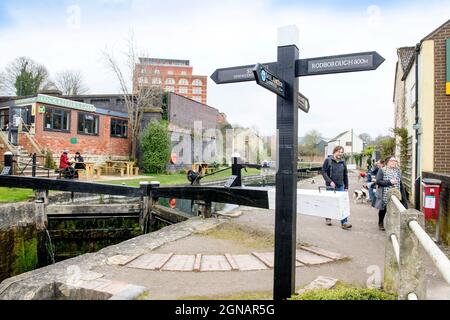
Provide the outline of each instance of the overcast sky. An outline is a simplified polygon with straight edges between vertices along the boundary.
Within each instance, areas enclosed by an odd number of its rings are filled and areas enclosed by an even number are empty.
[[[305,77],[300,78],[300,91],[310,99],[311,109],[309,114],[300,113],[299,136],[313,128],[330,138],[352,128],[358,133],[366,132],[374,136],[387,133],[393,125],[393,105],[392,100],[397,47],[413,45],[450,18],[450,1],[429,0],[425,1],[359,1],[245,0],[226,0],[216,1],[184,0],[148,1],[141,0],[55,1],[1,0],[0,5],[0,71],[17,56],[28,56],[47,67],[52,75],[67,68],[81,70],[90,93],[118,93],[118,83],[102,62],[101,51],[106,47],[112,48],[119,59],[132,29],[140,50],[151,57],[182,59],[190,60],[196,74],[209,76],[218,68],[276,61],[277,28],[288,25],[296,25],[300,31],[300,58],[368,51],[378,51],[386,60],[376,71]],[[252,82],[218,85],[208,79],[208,104],[226,113],[230,122],[259,129],[264,134],[274,134],[276,125],[276,96]]]

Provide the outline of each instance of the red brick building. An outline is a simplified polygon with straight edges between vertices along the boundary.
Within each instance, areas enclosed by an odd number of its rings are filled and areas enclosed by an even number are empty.
[[[0,103],[0,113],[2,117],[0,143],[0,148],[3,152],[7,149],[11,150],[19,147],[29,153],[39,153],[43,149],[50,149],[55,157],[60,155],[63,150],[68,150],[71,155],[78,151],[84,156],[93,160],[110,159],[124,159],[129,156],[130,142],[127,113],[98,108],[91,104],[66,99],[62,97],[39,94],[32,97],[15,99]]]
[[[158,86],[169,92],[173,92],[194,100],[203,104],[207,104],[207,76],[193,75],[193,68],[188,60],[161,59],[151,58],[139,58],[140,62],[136,67],[136,73],[134,76],[134,92],[136,92],[139,88],[149,86]]]

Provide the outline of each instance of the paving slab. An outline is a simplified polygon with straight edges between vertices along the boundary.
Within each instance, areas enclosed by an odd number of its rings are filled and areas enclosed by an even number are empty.
[[[115,295],[124,290],[129,285],[127,282],[119,281],[109,281],[111,282],[107,285],[101,288],[97,289],[97,290]]]
[[[236,263],[239,268],[240,271],[248,271],[265,270],[269,269],[264,263],[257,258],[251,255],[232,255],[232,257]]]
[[[195,270],[194,269],[194,265],[196,256],[194,255],[173,255],[167,262],[161,270],[166,271],[182,271],[186,272]]]
[[[332,262],[335,260],[329,258],[312,253],[308,251],[302,250],[297,250],[297,252],[296,259],[300,262],[306,265],[317,265]]]
[[[226,257],[223,255],[203,255],[202,258],[200,271],[204,272],[219,271],[232,271],[232,268]]]
[[[296,292],[297,294],[301,294],[305,292],[310,290],[321,289],[330,289],[334,288],[338,280],[339,279],[331,278],[332,277],[319,276],[313,281],[305,287],[301,289]]]
[[[339,260],[344,258],[344,256],[340,254],[317,247],[313,246],[301,246],[301,249],[304,250],[308,251],[315,254],[319,255],[335,260]]]
[[[164,254],[158,254],[154,253],[156,254],[146,254],[139,257],[127,264],[126,267],[150,270],[160,270],[167,262],[173,255],[172,253]]]
[[[114,255],[116,256],[109,257],[107,260],[107,264],[110,265],[117,265],[122,266],[126,265],[140,256],[141,255],[126,256],[128,255]]]

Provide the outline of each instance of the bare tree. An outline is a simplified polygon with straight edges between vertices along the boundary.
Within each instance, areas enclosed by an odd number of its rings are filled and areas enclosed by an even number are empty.
[[[57,88],[65,95],[78,95],[86,93],[88,90],[83,83],[83,77],[80,71],[66,70],[57,74],[55,78],[55,83]]]
[[[42,89],[47,86],[49,79],[49,74],[45,66],[39,64],[27,57],[18,57],[6,67],[5,71],[1,77],[0,81],[0,85],[5,93],[9,94],[24,95],[28,95],[37,94],[38,90]]]
[[[106,49],[103,52],[103,57],[108,67],[115,75],[119,83],[121,92],[128,115],[130,135],[132,143],[131,148],[131,159],[137,159],[138,153],[138,141],[141,131],[141,125],[144,109],[150,107],[161,107],[162,103],[162,89],[159,87],[146,86],[137,88],[136,92],[133,93],[133,84],[136,83],[137,72],[136,71],[139,58],[137,52],[135,40],[133,34],[130,34],[128,41],[128,49],[125,55],[125,66],[123,66],[115,59],[113,51]]]

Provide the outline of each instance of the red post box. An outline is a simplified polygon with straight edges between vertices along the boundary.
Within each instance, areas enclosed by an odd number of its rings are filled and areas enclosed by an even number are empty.
[[[441,185],[441,181],[437,179],[433,179],[423,178],[423,203],[422,210],[425,216],[425,219],[437,219],[439,212],[439,196]]]

